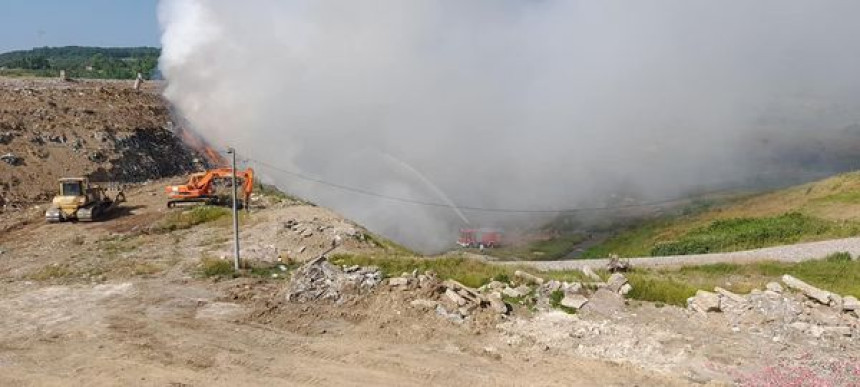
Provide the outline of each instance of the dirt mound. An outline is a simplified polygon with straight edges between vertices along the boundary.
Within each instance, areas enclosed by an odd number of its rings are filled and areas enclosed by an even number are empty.
[[[0,155],[4,155],[0,163],[0,204],[20,202],[43,201],[49,198],[55,189],[56,179],[60,177],[86,175],[97,181],[114,180],[124,182],[137,182],[185,173],[195,169],[195,156],[171,131],[170,110],[166,101],[160,97],[156,85],[151,84],[147,90],[134,91],[131,83],[103,81],[62,82],[54,80],[25,80],[0,78]]]

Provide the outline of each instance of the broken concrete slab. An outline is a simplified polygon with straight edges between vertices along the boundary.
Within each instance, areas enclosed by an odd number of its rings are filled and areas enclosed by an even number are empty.
[[[729,300],[736,303],[742,304],[747,302],[746,298],[742,296],[720,287],[715,287],[714,291]]]
[[[619,291],[619,294],[625,296],[632,291],[633,287],[628,283],[626,284],[624,284]]]
[[[624,285],[628,284],[628,280],[623,274],[619,273],[613,273],[607,281],[607,285],[610,290],[614,292],[619,293]]]
[[[595,313],[605,317],[610,317],[624,310],[625,306],[624,298],[619,294],[607,288],[599,289],[589,297],[588,303],[581,308],[583,312],[590,313]]]
[[[783,288],[779,283],[775,282],[770,282],[766,284],[766,290],[768,290],[777,293],[781,293],[783,292]]]
[[[843,311],[855,311],[860,310],[860,301],[856,297],[848,295],[842,298],[842,306],[841,306]]]
[[[569,308],[578,309],[582,308],[587,302],[588,304],[588,300],[585,296],[578,294],[567,294],[560,302],[561,305]]]
[[[487,297],[489,304],[490,308],[495,312],[501,314],[507,314],[510,310],[508,305],[503,301],[499,293],[492,293]]]
[[[808,284],[790,275],[787,274],[782,276],[782,282],[787,286],[792,289],[799,291],[808,297],[822,304],[827,305],[831,304],[831,293]]]
[[[721,310],[720,306],[721,304],[720,297],[715,293],[702,290],[698,290],[695,296],[688,299],[687,301],[689,309],[702,313],[713,312],[718,312]]]
[[[541,285],[544,283],[544,279],[523,271],[518,270],[514,272],[514,276],[522,281],[523,283],[528,284]]]

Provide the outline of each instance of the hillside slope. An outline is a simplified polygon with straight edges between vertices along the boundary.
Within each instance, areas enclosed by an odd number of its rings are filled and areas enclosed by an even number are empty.
[[[55,189],[55,182],[59,177],[86,175],[95,180],[116,180],[122,182],[137,182],[185,173],[195,169],[195,156],[171,131],[169,106],[157,93],[157,85],[148,82],[147,89],[139,92],[132,89],[130,82],[89,81],[85,82],[62,82],[54,80],[12,79],[0,78],[0,203],[30,202],[47,200]]]
[[[744,250],[786,244],[860,235],[860,172],[851,172],[819,181],[733,201],[688,215],[658,219],[638,225],[620,233],[586,252],[585,257],[604,257],[614,253],[623,256],[672,255]]]

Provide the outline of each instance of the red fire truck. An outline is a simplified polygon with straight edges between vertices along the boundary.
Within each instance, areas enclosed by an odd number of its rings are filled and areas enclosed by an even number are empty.
[[[488,248],[497,247],[502,244],[502,231],[497,229],[483,228],[477,229],[461,229],[459,238],[457,244],[463,247],[478,248]]]

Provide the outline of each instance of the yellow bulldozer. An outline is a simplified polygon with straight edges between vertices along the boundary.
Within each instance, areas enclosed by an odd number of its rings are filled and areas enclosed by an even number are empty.
[[[51,207],[45,213],[45,220],[52,223],[66,221],[80,221],[87,222],[101,219],[125,200],[125,196],[120,186],[116,185],[105,187],[90,183],[87,178],[79,177],[63,178],[59,180],[59,193],[53,198]]]

